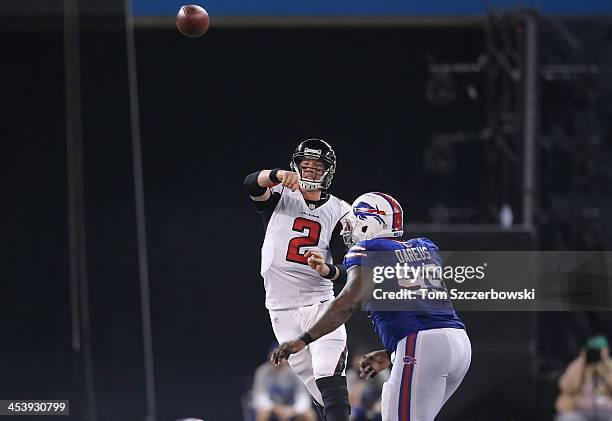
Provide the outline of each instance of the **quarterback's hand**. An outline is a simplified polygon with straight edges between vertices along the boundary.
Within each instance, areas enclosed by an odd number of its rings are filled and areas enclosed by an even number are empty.
[[[318,272],[322,276],[326,276],[329,274],[330,270],[324,259],[323,255],[320,250],[316,249],[311,249],[306,252],[304,256],[307,258],[307,262],[310,267]]]
[[[293,171],[279,170],[277,173],[277,177],[280,181],[283,186],[288,188],[293,191],[294,191],[298,188],[299,184],[298,185],[299,179],[299,175]]]
[[[363,356],[360,361],[360,377],[362,378],[369,379],[377,375],[381,371],[387,368],[392,364],[386,351],[387,350],[380,350],[378,351],[374,351]]]
[[[298,352],[305,348],[306,344],[300,339],[297,339],[292,341],[283,343],[277,347],[272,356],[272,361],[275,365],[279,365],[283,359],[288,359],[290,355]]]

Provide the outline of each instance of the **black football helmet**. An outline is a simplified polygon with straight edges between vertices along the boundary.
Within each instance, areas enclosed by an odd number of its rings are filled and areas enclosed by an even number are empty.
[[[313,138],[302,141],[296,148],[292,156],[290,164],[290,168],[300,176],[299,184],[303,189],[308,190],[328,189],[330,185],[336,169],[336,156],[334,151],[328,143],[320,139]],[[312,159],[321,161],[325,166],[325,171],[320,179],[306,179],[302,177],[300,166],[301,161],[305,159]]]

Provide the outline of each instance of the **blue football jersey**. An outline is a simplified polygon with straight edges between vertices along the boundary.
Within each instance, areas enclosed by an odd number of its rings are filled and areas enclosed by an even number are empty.
[[[372,268],[373,274],[381,275],[387,270],[384,280],[378,278],[376,288],[389,292],[412,291],[416,298],[404,301],[393,300],[380,303],[370,301],[364,304],[365,309],[372,320],[376,331],[386,349],[394,352],[399,341],[414,332],[437,328],[452,328],[465,329],[465,326],[454,310],[449,299],[419,299],[421,291],[447,291],[442,278],[430,274],[441,273],[442,260],[437,246],[429,239],[422,237],[405,241],[383,238],[362,241],[354,245],[345,256],[344,263],[347,269],[357,266]],[[404,271],[391,270],[399,265]],[[427,269],[439,268],[439,272]]]

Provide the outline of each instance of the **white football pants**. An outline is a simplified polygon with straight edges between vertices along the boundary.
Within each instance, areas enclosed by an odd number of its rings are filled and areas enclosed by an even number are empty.
[[[399,341],[395,352],[392,356],[393,366],[389,380],[383,384],[382,399],[382,421],[432,421],[445,403],[458,387],[468,370],[471,359],[471,344],[464,329],[443,328],[420,331]]]
[[[320,392],[315,382],[316,379],[336,375],[345,375],[347,357],[346,338],[346,332],[344,324],[337,329],[313,342],[301,351],[289,357],[288,362],[295,373],[303,382],[314,399],[323,407],[323,400]],[[330,304],[332,300],[322,303],[318,303],[313,305],[284,310],[269,310],[270,316],[274,333],[279,343],[285,342],[296,339],[303,333],[309,329],[324,312]]]

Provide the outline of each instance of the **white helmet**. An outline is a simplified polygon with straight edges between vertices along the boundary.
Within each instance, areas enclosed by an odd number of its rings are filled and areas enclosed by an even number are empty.
[[[341,233],[346,244],[350,246],[358,242],[374,238],[391,237],[401,237],[403,234],[403,211],[398,201],[389,195],[378,192],[371,192],[359,196],[352,204],[352,212],[350,212],[345,220],[343,229]]]

